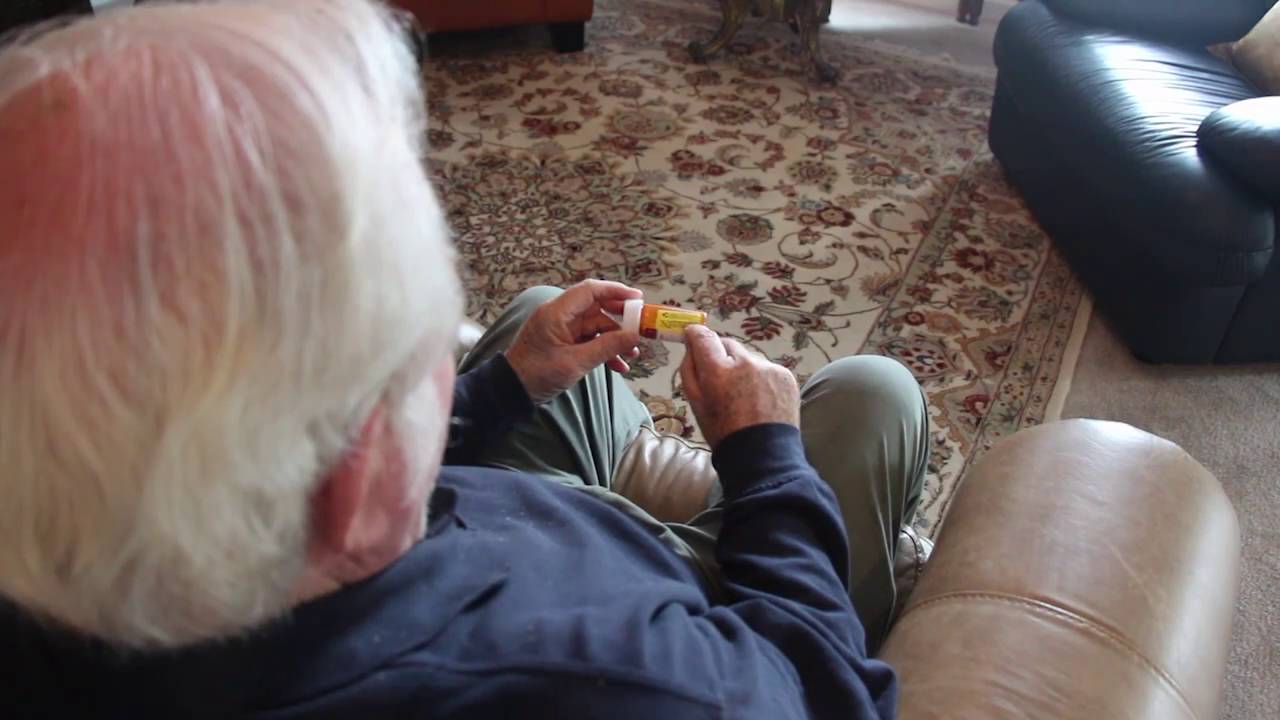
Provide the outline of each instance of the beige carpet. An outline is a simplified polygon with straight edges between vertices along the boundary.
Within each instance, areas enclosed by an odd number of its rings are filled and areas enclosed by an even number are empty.
[[[1124,421],[1177,442],[1219,478],[1237,509],[1243,533],[1243,585],[1237,608],[1225,693],[1224,718],[1231,720],[1273,720],[1280,717],[1280,415],[1280,366],[1178,368],[1152,366],[1140,363],[1129,354],[1104,321],[1095,315],[1088,332],[1064,410],[1064,417],[1092,417]]]
[[[869,352],[895,358],[912,370],[928,397],[932,435],[931,461],[916,522],[926,533],[935,529],[966,466],[1000,438],[1055,415],[1054,398],[1073,364],[1071,338],[1085,307],[1080,287],[994,165],[985,141],[993,78],[858,33],[833,29],[822,36],[827,58],[843,72],[839,84],[817,85],[800,62],[795,34],[781,23],[752,22],[712,63],[694,64],[686,49],[691,39],[708,37],[720,21],[714,4],[660,0],[598,0],[585,52],[559,56],[542,47],[500,47],[478,55],[448,55],[437,44],[425,68],[430,110],[428,163],[449,212],[463,266],[471,317],[487,323],[523,288],[539,284],[564,286],[590,276],[617,279],[641,287],[651,300],[706,310],[718,332],[737,338],[805,378],[835,358]],[[662,431],[697,437],[676,371],[683,354],[677,347],[645,344],[630,378]],[[846,23],[843,3],[833,15],[833,25]]]

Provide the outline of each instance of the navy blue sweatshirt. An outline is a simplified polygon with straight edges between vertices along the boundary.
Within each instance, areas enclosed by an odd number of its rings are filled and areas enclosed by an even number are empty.
[[[590,495],[540,478],[471,466],[484,446],[533,411],[529,399],[505,359],[499,357],[458,378],[454,412],[461,420],[431,503],[428,536],[401,559],[376,576],[299,607],[288,616],[236,639],[163,653],[126,654],[36,623],[11,606],[0,613],[0,716],[7,718],[101,717],[124,718],[592,718],[660,720],[680,718],[893,718],[897,685],[889,667],[865,656],[863,632],[845,591],[849,549],[834,496],[805,460],[798,430],[786,425],[761,425],[737,432],[724,440],[712,458],[725,487],[725,515],[716,553],[723,572],[724,603],[710,603],[691,567],[632,519]]]

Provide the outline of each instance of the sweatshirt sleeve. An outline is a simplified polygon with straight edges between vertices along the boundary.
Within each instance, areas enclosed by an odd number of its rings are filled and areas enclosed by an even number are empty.
[[[453,399],[452,424],[444,461],[446,465],[462,465],[475,464],[487,446],[504,435],[518,422],[532,415],[534,406],[526,390],[504,355],[499,354],[458,377],[455,383]]]
[[[732,613],[760,637],[782,653],[794,670],[794,679],[809,716],[826,717],[836,710],[845,718],[893,718],[897,700],[896,677],[885,663],[866,657],[864,632],[847,593],[850,549],[836,497],[805,459],[799,429],[786,424],[768,424],[746,428],[721,441],[712,457],[725,491],[723,523],[716,550],[727,600],[718,610]]]

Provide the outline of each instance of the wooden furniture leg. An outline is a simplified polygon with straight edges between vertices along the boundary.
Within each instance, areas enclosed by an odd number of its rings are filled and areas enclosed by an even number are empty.
[[[713,37],[705,43],[694,41],[689,44],[688,50],[692,58],[697,62],[704,62],[710,57],[725,47],[737,33],[745,19],[748,9],[744,3],[733,0],[721,0],[722,24]]]
[[[978,25],[983,10],[984,0],[959,0],[957,20],[962,23],[966,23],[974,26]]]
[[[549,27],[554,48],[561,53],[577,52],[583,50],[585,46],[585,22],[567,22],[565,23],[550,23]]]

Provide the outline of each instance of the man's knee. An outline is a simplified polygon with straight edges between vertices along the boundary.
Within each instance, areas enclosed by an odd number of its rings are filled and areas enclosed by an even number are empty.
[[[912,373],[903,365],[889,358],[873,355],[859,355],[839,359],[825,366],[811,377],[801,392],[808,410],[823,414],[837,413],[845,420],[859,418],[866,420],[904,421],[909,425],[923,424],[927,418],[922,392]]]
[[[469,362],[464,362],[461,367],[462,371],[468,370],[475,364],[507,349],[514,340],[520,329],[538,307],[563,292],[560,288],[545,286],[536,286],[521,292],[504,310],[500,316],[483,334],[467,356]]]
[[[517,295],[503,313],[504,319],[518,329],[537,308],[563,293],[563,289],[552,286],[534,286],[523,291]]]
[[[539,284],[539,286],[534,286],[516,296],[516,299],[511,301],[512,306],[517,306],[526,307],[530,310],[534,309],[564,292],[563,288],[554,287],[547,284]]]

